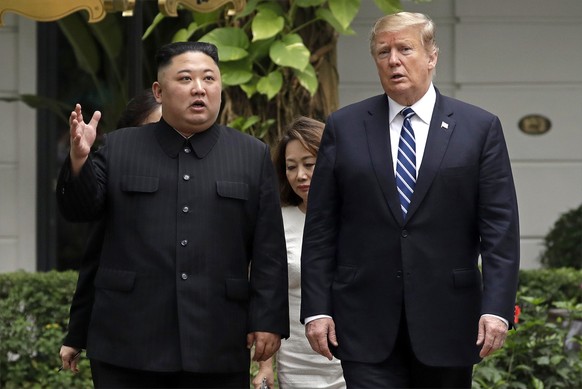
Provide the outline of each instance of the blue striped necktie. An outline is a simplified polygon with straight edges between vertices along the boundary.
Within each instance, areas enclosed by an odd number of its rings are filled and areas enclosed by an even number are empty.
[[[416,181],[416,153],[415,138],[410,119],[415,113],[410,107],[406,107],[400,112],[404,116],[404,120],[400,135],[398,150],[396,172],[396,177],[397,187],[400,199],[403,218],[406,219],[408,209],[414,189]]]

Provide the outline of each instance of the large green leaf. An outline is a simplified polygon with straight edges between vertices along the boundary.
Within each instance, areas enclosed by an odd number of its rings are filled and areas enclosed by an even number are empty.
[[[252,65],[248,60],[244,59],[238,61],[220,62],[221,79],[224,86],[231,86],[244,84],[251,80],[253,76]]]
[[[294,70],[295,77],[296,76],[300,83],[310,94],[313,97],[317,91],[319,83],[318,81],[316,72],[314,68],[311,64],[307,64],[309,65],[302,71]]]
[[[71,45],[80,68],[95,78],[100,66],[100,59],[97,45],[86,23],[84,23],[79,14],[74,14],[62,19],[57,22],[61,30]]]
[[[225,27],[223,28],[218,28],[211,31],[198,40],[201,41],[211,43],[217,46],[219,55],[220,61],[234,61],[239,60],[249,55],[247,49],[250,43],[248,38],[244,31],[238,28]]]
[[[316,16],[324,20],[328,23],[339,33],[343,35],[355,35],[355,31],[349,26],[345,29],[332,13],[328,9],[322,8],[318,8],[316,11]]]
[[[248,82],[244,84],[240,85],[240,87],[245,93],[249,99],[257,92],[257,84],[260,78],[255,75],[253,75],[252,79]]]
[[[194,33],[198,30],[199,26],[196,22],[192,22],[185,28],[180,29],[176,32],[172,38],[172,42],[185,42],[189,40]]]
[[[326,0],[295,0],[294,3],[296,6],[304,8],[316,6],[319,6],[325,3]]]
[[[265,77],[261,77],[257,84],[257,91],[268,96],[266,97],[270,100],[278,94],[281,89],[283,85],[283,79],[282,74],[278,71],[273,71]]]
[[[142,37],[142,40],[145,40],[165,17],[162,13],[158,13],[155,17],[152,23],[148,27]]]
[[[260,11],[259,11],[253,19],[251,27],[253,37],[253,41],[268,39],[275,36],[283,30],[284,24],[284,19],[282,16],[278,16],[276,13],[269,9],[265,9]]]
[[[401,0],[374,0],[375,3],[380,10],[385,14],[390,14],[398,12],[402,10]]]
[[[360,9],[361,0],[329,0],[329,7],[332,13],[339,22],[343,29],[348,28]]]
[[[271,46],[269,54],[272,61],[276,64],[283,67],[288,67],[300,70],[304,70],[309,62],[310,52],[304,44],[302,38],[297,34],[290,34],[283,36],[282,40],[275,41]]]

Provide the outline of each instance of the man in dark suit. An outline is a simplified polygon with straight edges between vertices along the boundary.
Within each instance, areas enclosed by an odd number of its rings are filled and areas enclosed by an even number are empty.
[[[509,159],[499,118],[481,109],[442,95],[431,83],[438,55],[432,22],[426,15],[403,12],[379,18],[371,31],[370,46],[385,94],[342,108],[328,117],[310,190],[302,254],[302,299],[301,318],[306,324],[306,334],[314,350],[330,359],[332,354],[341,359],[348,388],[471,387],[472,365],[501,346],[512,323],[519,265],[519,238],[517,204]],[[479,256],[482,261],[482,274],[479,267]]]
[[[216,123],[221,101],[221,82],[216,46],[206,43],[182,42],[163,46],[157,54],[158,81],[153,84],[154,95],[162,105],[162,118],[158,123],[115,131],[105,136],[104,145],[95,153],[90,153],[100,113],[96,111],[88,125],[84,123],[80,105],[71,115],[71,151],[59,177],[57,197],[61,212],[70,221],[89,221],[104,218],[106,231],[94,284],[95,293],[86,347],[97,387],[249,387],[249,347],[255,346],[254,360],[266,360],[279,348],[281,338],[289,334],[286,251],[276,180],[268,147],[256,139]]]

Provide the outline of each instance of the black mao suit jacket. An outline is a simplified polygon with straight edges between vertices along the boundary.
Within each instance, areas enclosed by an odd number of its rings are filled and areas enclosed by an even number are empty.
[[[404,306],[413,352],[422,363],[434,366],[466,366],[479,361],[476,343],[479,317],[483,313],[497,314],[512,323],[519,264],[519,239],[516,197],[509,160],[500,122],[496,116],[476,107],[442,95],[438,93],[430,126],[426,147],[406,221],[402,218],[391,156],[387,96],[380,95],[346,107],[332,114],[327,121],[310,189],[302,255],[302,296],[301,319],[323,313],[332,316],[336,325],[339,347],[333,352],[342,360],[375,363],[385,360],[393,348]],[[482,274],[477,263],[482,255]]]
[[[246,347],[246,334],[255,331],[266,331],[289,337],[286,249],[276,181],[268,147],[258,140],[227,127],[217,125],[186,140],[162,120],[158,123],[114,131],[105,137],[104,145],[86,163],[78,177],[71,178],[69,160],[64,165],[58,181],[57,198],[61,212],[71,221],[91,221],[104,218],[105,236],[94,280],[94,298],[87,338],[87,353],[90,358],[123,367],[153,371],[185,371],[213,373],[246,371],[249,366],[249,351]]]

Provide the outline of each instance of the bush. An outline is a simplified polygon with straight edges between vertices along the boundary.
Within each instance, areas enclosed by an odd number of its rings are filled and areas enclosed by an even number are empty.
[[[582,271],[570,269],[540,270],[521,270],[520,275],[520,284],[517,301],[521,314],[515,330],[511,330],[502,349],[475,366],[473,378],[473,389],[554,388],[582,388],[582,339],[579,335],[568,339],[568,348],[566,342],[569,331],[576,320],[582,320]],[[549,314],[554,307],[563,313],[555,317]]]
[[[566,269],[521,270],[518,300],[522,313],[516,330],[512,330],[503,348],[475,367],[473,385],[474,389],[491,388],[573,388],[582,387],[582,352],[578,350],[567,351],[564,346],[568,330],[573,319],[582,319],[582,270]],[[80,373],[76,375],[65,372],[57,373],[61,364],[58,352],[67,327],[70,302],[76,285],[77,273],[73,271],[32,273],[21,272],[0,274],[0,387],[8,389],[21,388],[83,388],[92,387],[90,370],[87,358],[80,360]],[[553,307],[561,309],[567,315],[559,316],[555,321],[548,318],[548,310]],[[582,338],[572,338],[573,344],[582,344]],[[251,376],[255,374],[257,366],[254,362],[251,368]]]
[[[74,375],[69,372],[57,372],[61,364],[59,352],[68,321],[69,308],[76,284],[77,273],[73,271],[65,272],[52,271],[47,273],[31,273],[21,272],[0,274],[0,387],[8,389],[37,387],[46,388],[85,388],[92,387],[91,375],[88,361],[82,357],[80,363],[80,372]]]
[[[542,255],[540,261],[546,267],[551,268],[570,267],[578,269],[582,269],[582,204],[580,206],[565,213],[560,216],[544,239],[544,244],[545,250]]]

